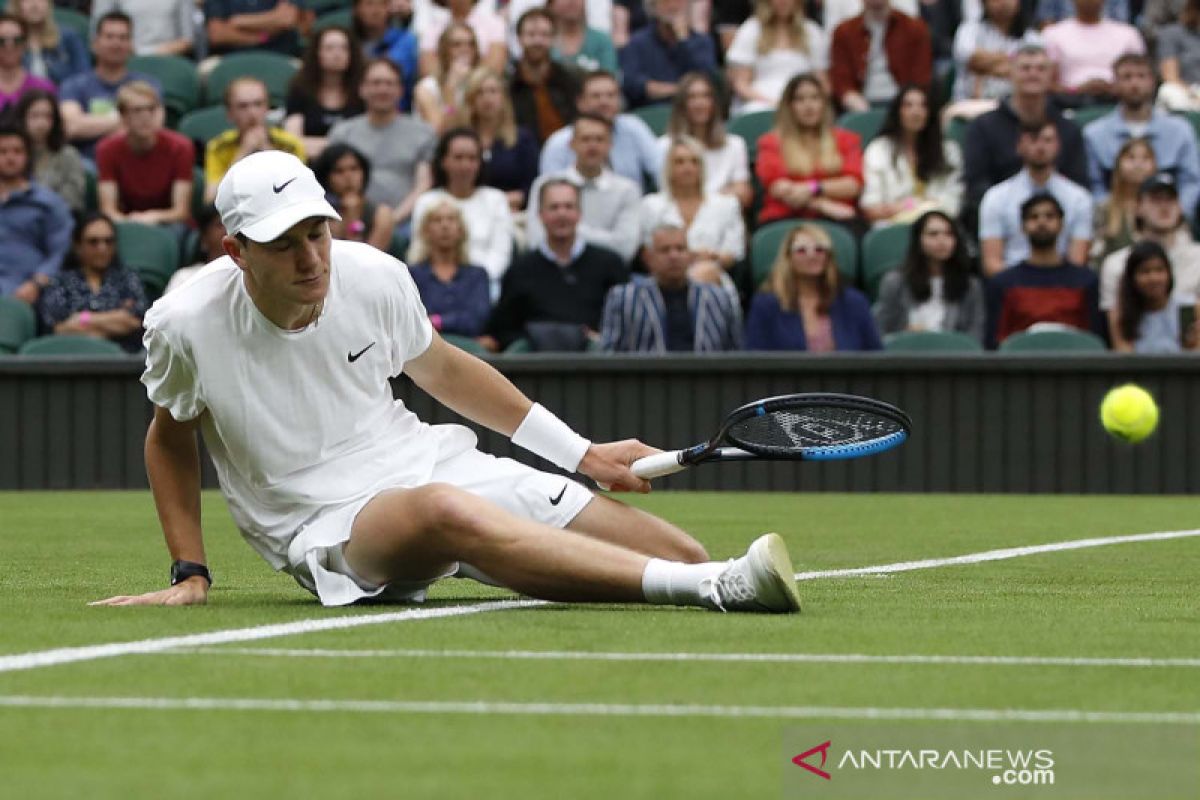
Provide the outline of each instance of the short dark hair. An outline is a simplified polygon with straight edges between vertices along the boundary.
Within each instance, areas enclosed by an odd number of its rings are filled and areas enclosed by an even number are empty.
[[[1028,219],[1036,208],[1042,205],[1049,205],[1053,207],[1060,219],[1065,216],[1063,208],[1061,204],[1056,197],[1048,192],[1038,192],[1026,199],[1020,206],[1020,215],[1022,222]]]
[[[602,69],[597,69],[584,74],[580,80],[577,95],[578,98],[583,96],[589,84],[597,80],[608,80],[614,82],[620,89],[620,82],[612,72]]]
[[[127,14],[119,10],[112,10],[102,15],[98,20],[95,27],[96,34],[98,34],[107,22],[116,22],[125,25],[132,32],[134,25],[132,18]]]
[[[388,58],[382,57],[375,57],[368,60],[363,64],[362,71],[362,79],[365,79],[367,73],[375,66],[382,65],[391,69],[397,77],[403,90],[405,79],[403,68],[397,63]]]
[[[1019,127],[1019,136],[1037,137],[1048,127],[1054,128],[1056,134],[1058,133],[1055,121],[1049,117],[1044,117],[1040,119],[1029,121],[1023,121]]]
[[[528,9],[519,18],[515,29],[518,36],[520,36],[524,26],[528,20],[535,18],[540,18],[544,19],[550,24],[552,31],[557,30],[557,22],[551,13],[541,6]]]
[[[1155,74],[1155,69],[1153,61],[1145,54],[1129,52],[1125,52],[1116,59],[1112,65],[1112,70],[1114,75],[1121,67],[1131,65],[1146,67],[1153,74]]]
[[[582,121],[588,121],[603,125],[609,131],[610,135],[614,132],[614,123],[600,115],[588,112],[578,114],[571,127],[573,127]]]
[[[11,138],[17,138],[21,140],[26,154],[26,162],[24,174],[27,179],[32,175],[33,169],[33,149],[31,140],[24,128],[12,122],[0,123],[0,139]]]
[[[539,188],[538,193],[538,200],[539,208],[544,205],[545,194],[549,189],[561,186],[567,186],[571,188],[575,194],[577,205],[581,200],[581,189],[579,185],[573,181],[565,177],[560,176],[547,179]]]

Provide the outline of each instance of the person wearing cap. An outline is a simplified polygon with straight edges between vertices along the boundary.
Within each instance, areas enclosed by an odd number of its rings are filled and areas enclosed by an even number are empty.
[[[1192,237],[1180,199],[1180,192],[1175,178],[1171,174],[1163,172],[1146,179],[1139,189],[1136,211],[1137,230],[1136,241],[1149,241],[1160,245],[1169,257],[1174,285],[1174,295],[1182,304],[1191,305],[1195,303],[1200,292],[1200,246]],[[1132,246],[1112,252],[1101,263],[1099,305],[1106,312],[1116,306],[1120,281]]]
[[[1060,252],[1073,264],[1086,264],[1092,234],[1093,210],[1091,196],[1084,188],[1062,176],[1055,168],[1060,148],[1059,131],[1054,121],[1048,118],[1034,124],[1023,126],[1016,145],[1023,162],[1023,169],[1012,177],[994,186],[984,194],[979,210],[979,235],[984,276],[990,277],[1026,258],[1030,251],[1019,213],[1020,204],[1036,193],[1051,194],[1065,211],[1065,223],[1062,228],[1059,243]]]
[[[542,406],[532,403],[492,366],[443,341],[433,329],[406,266],[366,244],[331,240],[328,222],[338,216],[311,170],[290,154],[266,151],[249,155],[233,166],[217,188],[216,204],[227,232],[223,256],[202,269],[183,290],[163,296],[145,316],[146,368],[141,379],[155,408],[145,444],[147,471],[173,567],[167,589],[97,601],[102,606],[206,603],[211,585],[200,522],[200,475],[196,431],[202,430],[231,513],[244,538],[273,567],[288,573],[328,607],[369,598],[420,602],[431,584],[447,576],[470,576],[548,600],[689,605],[719,610],[794,612],[800,609],[794,573],[782,539],[772,533],[755,540],[744,558],[712,563],[701,545],[670,523],[587,490],[580,482],[481,453],[471,430],[457,425],[426,425],[394,398],[389,379],[403,372],[433,398],[569,472],[577,471],[612,489],[648,491],[650,485],[630,471],[632,460],[658,451],[635,440],[593,444]]]
[[[1085,126],[1083,133],[1088,156],[1090,189],[1098,203],[1107,197],[1119,151],[1126,142],[1133,138],[1144,138],[1150,143],[1158,169],[1174,174],[1181,204],[1186,217],[1194,216],[1200,195],[1200,161],[1194,132],[1189,121],[1154,107],[1156,77],[1152,61],[1144,54],[1124,54],[1115,60],[1113,67],[1115,78],[1114,89],[1119,102],[1114,110]]]

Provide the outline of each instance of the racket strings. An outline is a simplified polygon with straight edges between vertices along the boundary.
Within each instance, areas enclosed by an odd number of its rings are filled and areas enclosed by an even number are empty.
[[[865,410],[833,407],[819,407],[806,409],[780,409],[744,419],[734,424],[727,433],[727,438],[737,445],[764,454],[775,452],[782,453],[805,449],[861,447],[896,437],[906,432],[904,426],[898,421]]]

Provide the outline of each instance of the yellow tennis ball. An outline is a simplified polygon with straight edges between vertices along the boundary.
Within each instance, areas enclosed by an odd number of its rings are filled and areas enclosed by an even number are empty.
[[[1159,410],[1152,396],[1144,389],[1134,384],[1126,384],[1110,390],[1105,396],[1100,406],[1100,417],[1103,426],[1108,433],[1118,439],[1131,443],[1140,442],[1152,434],[1158,425]]]

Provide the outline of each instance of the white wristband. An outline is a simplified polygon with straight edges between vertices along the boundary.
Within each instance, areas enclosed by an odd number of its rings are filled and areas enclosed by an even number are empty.
[[[512,442],[549,461],[562,469],[574,472],[592,443],[573,431],[569,426],[540,404],[535,403],[511,438]]]

